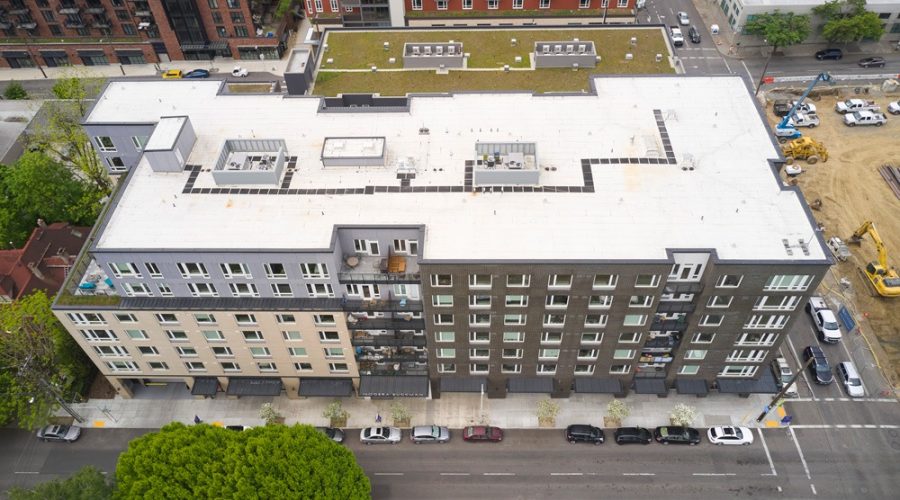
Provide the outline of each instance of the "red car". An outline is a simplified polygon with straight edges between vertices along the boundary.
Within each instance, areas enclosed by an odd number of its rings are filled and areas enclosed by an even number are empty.
[[[503,430],[497,427],[483,426],[472,426],[470,427],[466,427],[463,431],[463,439],[466,441],[473,441],[477,442],[481,441],[498,442],[503,440]]]

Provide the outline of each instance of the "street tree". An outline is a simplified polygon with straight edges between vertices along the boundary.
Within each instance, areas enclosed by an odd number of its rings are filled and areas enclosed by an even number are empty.
[[[77,176],[68,168],[44,154],[39,152],[27,152],[12,166],[0,169],[0,244],[6,246],[11,242],[13,247],[20,247],[27,239],[39,218],[49,222],[68,222],[78,225],[92,226],[99,213],[103,194]]]
[[[68,477],[54,480],[39,484],[30,489],[14,487],[7,492],[10,500],[109,500],[113,498],[114,487],[112,482],[98,469],[92,466],[85,466],[77,472]]]
[[[22,428],[31,429],[43,426],[60,401],[85,388],[93,372],[93,366],[74,340],[51,312],[52,300],[41,290],[9,304],[0,306],[0,392],[3,396],[0,400],[0,425],[14,420]]]
[[[866,11],[866,0],[832,0],[813,8],[813,13],[821,17],[826,21],[822,28],[822,36],[831,43],[847,43],[856,42],[866,39],[878,39],[883,35],[884,31],[883,25],[876,12]]]
[[[767,44],[772,46],[772,53],[776,52],[779,47],[786,47],[803,42],[811,33],[810,17],[806,15],[798,15],[791,12],[781,12],[777,10],[771,13],[762,13],[756,15],[744,25],[743,32],[748,34],[761,36],[765,39]]]
[[[119,458],[116,472],[117,498],[239,498],[244,499],[307,498],[361,499],[370,497],[370,483],[350,450],[332,441],[308,425],[258,427],[242,432],[235,432],[205,424],[189,426],[173,422],[157,432],[144,435],[132,441]]]

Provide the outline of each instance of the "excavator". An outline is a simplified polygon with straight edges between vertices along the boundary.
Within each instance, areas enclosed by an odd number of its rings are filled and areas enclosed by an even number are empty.
[[[887,259],[887,251],[885,246],[872,221],[865,221],[853,234],[849,240],[850,243],[861,244],[863,237],[867,234],[870,236],[875,244],[878,254],[878,261],[868,263],[864,270],[865,275],[871,283],[878,294],[883,297],[900,297],[900,276],[895,269],[888,266]]]

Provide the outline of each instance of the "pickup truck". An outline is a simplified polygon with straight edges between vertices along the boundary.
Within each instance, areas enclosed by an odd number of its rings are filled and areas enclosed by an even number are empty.
[[[783,117],[787,115],[790,110],[795,104],[798,101],[792,101],[785,99],[779,99],[774,102],[773,109],[776,116]],[[799,105],[795,111],[796,114],[798,112],[816,114],[817,110],[815,104],[805,101]]]
[[[670,34],[672,42],[675,47],[679,47],[683,46],[684,42],[684,38],[682,32],[680,28],[676,26],[670,26]]]
[[[889,103],[888,108],[888,112],[895,115],[900,115],[900,101],[894,101]]]
[[[881,126],[885,124],[887,120],[885,114],[879,112],[867,111],[857,111],[844,115],[844,124],[851,127],[858,125],[870,125]]]
[[[810,315],[819,337],[821,341],[828,343],[835,344],[839,342],[842,336],[840,328],[835,315],[822,297],[816,296],[811,296],[806,306],[806,310]]]
[[[851,112],[866,110],[876,111],[880,111],[879,106],[873,101],[853,98],[855,99],[850,99],[836,103],[835,107],[835,111],[843,114]]]
[[[819,125],[820,122],[818,116],[814,113],[806,113],[796,112],[793,117],[789,120],[788,124],[795,127],[808,127],[813,128]]]

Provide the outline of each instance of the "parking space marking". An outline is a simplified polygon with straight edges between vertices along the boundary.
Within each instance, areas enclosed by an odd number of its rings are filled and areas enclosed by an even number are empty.
[[[764,435],[761,428],[757,428],[758,433],[768,460],[770,467],[772,476],[776,476],[777,474],[772,457],[766,443]]]
[[[788,430],[797,450],[802,463],[803,467],[808,479],[811,479],[811,475],[806,461],[801,448],[798,441],[795,433],[793,427],[788,429]]]

